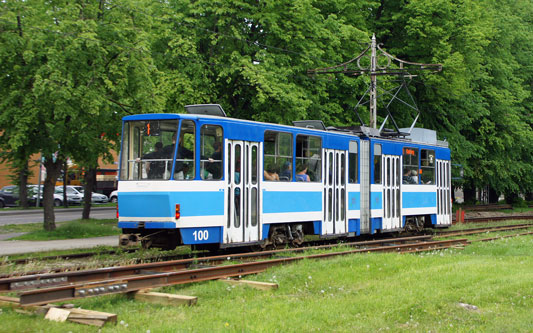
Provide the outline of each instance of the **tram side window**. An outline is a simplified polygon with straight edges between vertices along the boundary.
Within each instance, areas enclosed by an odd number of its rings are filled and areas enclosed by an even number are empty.
[[[422,184],[435,184],[435,151],[431,150],[421,149],[421,166],[420,173]]]
[[[382,154],[381,144],[374,144],[374,184],[381,184],[382,180],[381,179],[381,170],[382,158],[381,154]]]
[[[349,179],[349,183],[358,183],[358,147],[357,142],[353,141],[350,141],[349,144],[349,176],[348,174]]]
[[[268,181],[271,180],[290,181],[292,178],[293,163],[292,134],[288,133],[271,131],[265,131],[264,138],[264,171],[263,169],[264,176],[264,180]]]
[[[201,170],[201,178],[205,180],[221,180],[223,172],[222,168],[223,146],[223,130],[221,126],[215,125],[203,125],[200,132],[201,138],[200,156],[201,156],[200,164]]]
[[[419,157],[418,148],[404,147],[403,150],[403,168],[402,175],[403,173],[402,182],[404,184],[419,184],[418,169],[419,171],[418,165]]]
[[[183,120],[181,124],[180,135],[178,142],[178,148],[174,172],[174,180],[191,180],[195,178],[195,160],[194,156],[195,148],[195,123],[190,120]]]
[[[308,179],[312,182],[321,182],[322,170],[321,171],[322,164],[321,160],[322,154],[322,145],[320,137],[301,135],[297,135],[296,140],[296,169],[297,175],[296,181]],[[305,173],[309,178],[304,177]]]

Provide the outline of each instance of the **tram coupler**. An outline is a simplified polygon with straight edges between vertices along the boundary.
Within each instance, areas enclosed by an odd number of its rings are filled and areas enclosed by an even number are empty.
[[[121,234],[119,237],[119,246],[123,247],[136,246],[140,245],[141,239],[140,234]]]

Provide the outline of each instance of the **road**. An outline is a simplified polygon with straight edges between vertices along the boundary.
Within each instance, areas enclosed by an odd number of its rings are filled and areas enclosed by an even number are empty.
[[[40,223],[44,222],[43,211],[41,210],[27,210],[3,209],[0,213],[0,226],[11,224],[17,224]],[[67,209],[57,208],[55,211],[55,221],[58,222],[68,221],[80,219],[82,215],[82,208],[71,208]],[[116,207],[92,207],[91,210],[90,217],[98,219],[107,219],[116,218]]]

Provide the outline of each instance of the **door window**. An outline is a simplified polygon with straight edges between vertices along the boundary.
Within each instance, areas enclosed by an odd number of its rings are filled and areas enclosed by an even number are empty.
[[[374,184],[381,184],[382,182],[381,176],[382,160],[382,155],[381,157],[382,152],[381,148],[381,144],[374,144]]]

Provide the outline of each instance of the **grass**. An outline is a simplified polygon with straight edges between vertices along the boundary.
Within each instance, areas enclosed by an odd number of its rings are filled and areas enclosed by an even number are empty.
[[[43,223],[41,222],[39,223],[17,224],[12,224],[0,226],[0,234],[10,233],[27,232],[32,232],[40,230],[44,229],[43,228]],[[63,222],[58,222],[57,221],[56,226],[60,226]]]
[[[118,314],[119,325],[102,327],[102,332],[271,332],[312,332],[317,331],[338,332],[355,331],[430,332],[482,331],[495,332],[530,332],[533,327],[533,236],[525,236],[484,243],[475,243],[462,250],[446,250],[420,254],[377,254],[355,255],[319,261],[307,260],[291,265],[276,267],[248,279],[279,283],[280,289],[273,291],[259,291],[243,286],[232,287],[217,281],[161,288],[165,292],[199,296],[198,305],[190,307],[179,307],[156,305],[134,301],[122,295],[116,295],[69,301],[83,308]],[[94,332],[96,328],[70,323],[57,323],[44,320],[39,315],[29,316],[4,308],[0,316],[3,324],[0,331]],[[477,310],[464,308],[461,303],[476,306]]]
[[[47,231],[43,230],[43,223],[23,225],[11,225],[5,226],[6,229],[11,230],[18,230],[10,232],[27,232],[26,234],[13,238],[15,240],[30,240],[34,241],[51,240],[68,239],[85,238],[107,236],[120,234],[120,230],[117,226],[117,219],[79,219],[67,222],[59,223],[54,231]]]

